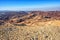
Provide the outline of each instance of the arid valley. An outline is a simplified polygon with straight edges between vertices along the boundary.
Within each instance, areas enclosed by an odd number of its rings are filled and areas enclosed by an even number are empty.
[[[20,11],[18,12],[14,11],[10,11],[2,12],[1,10],[0,15],[0,40],[60,40],[60,11],[45,11],[47,12],[43,11],[26,11],[28,12],[24,11]]]

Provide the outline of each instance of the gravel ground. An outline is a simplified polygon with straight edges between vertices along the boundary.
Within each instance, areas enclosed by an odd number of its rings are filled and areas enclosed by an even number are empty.
[[[53,25],[54,23],[49,24],[47,23],[46,25],[34,26],[23,26],[25,27],[21,26],[17,26],[13,27],[15,26],[12,27],[0,28],[0,40],[60,40],[60,26],[56,25],[57,24]],[[56,23],[57,23],[57,22],[56,21]],[[4,26],[3,25],[3,27],[4,27]]]

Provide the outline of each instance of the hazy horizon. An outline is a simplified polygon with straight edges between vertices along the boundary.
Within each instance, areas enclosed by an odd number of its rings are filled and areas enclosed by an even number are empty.
[[[1,11],[6,10],[14,10],[14,11],[18,10],[19,12],[19,10],[23,11],[30,10],[40,10],[44,11],[55,10],[60,10],[60,1],[58,0],[0,0],[0,10],[3,10]]]

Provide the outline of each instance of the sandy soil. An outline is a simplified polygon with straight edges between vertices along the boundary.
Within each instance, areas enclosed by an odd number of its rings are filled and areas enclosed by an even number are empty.
[[[38,22],[31,25],[32,24],[25,26],[27,25],[23,26],[15,25],[8,23],[7,23],[4,25],[0,26],[0,40],[60,40],[60,20],[51,20],[53,21],[42,22]]]

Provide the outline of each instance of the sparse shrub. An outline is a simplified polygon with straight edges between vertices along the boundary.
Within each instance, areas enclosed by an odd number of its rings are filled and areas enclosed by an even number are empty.
[[[26,24],[20,24],[20,26],[26,26]]]
[[[21,19],[17,20],[17,23],[25,21],[23,20],[25,19]]]
[[[27,25],[23,23],[21,24],[13,24],[16,26],[27,26]]]
[[[45,38],[48,38],[48,36],[45,36]]]
[[[50,16],[46,16],[43,18],[52,18]]]
[[[2,21],[0,21],[0,25],[3,25],[5,23]]]

